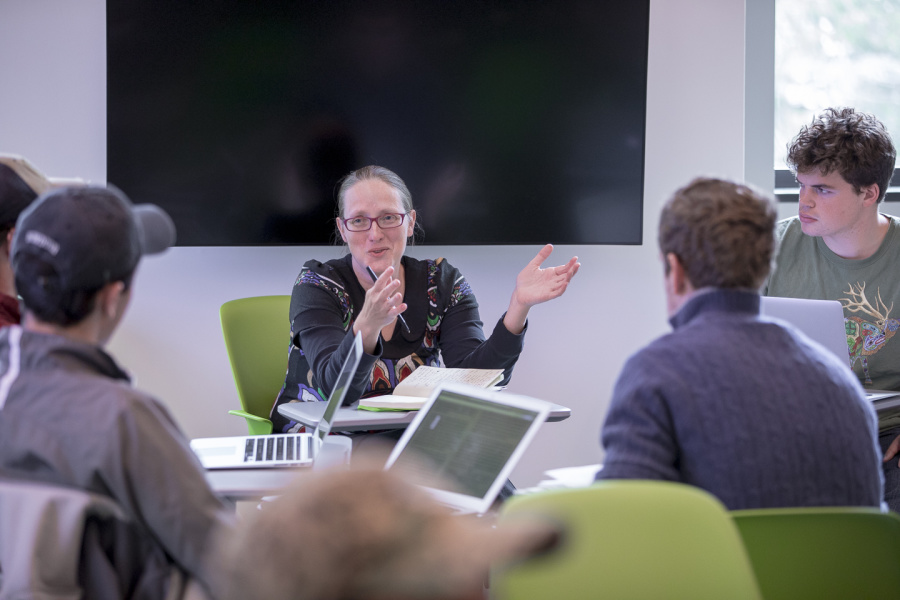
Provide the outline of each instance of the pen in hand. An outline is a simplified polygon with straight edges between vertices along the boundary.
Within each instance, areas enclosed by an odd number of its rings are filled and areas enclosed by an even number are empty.
[[[410,333],[410,328],[401,314],[397,314],[397,318],[402,325],[406,332]],[[366,265],[366,270],[370,277],[372,278],[373,282],[377,280],[377,276],[370,266]]]

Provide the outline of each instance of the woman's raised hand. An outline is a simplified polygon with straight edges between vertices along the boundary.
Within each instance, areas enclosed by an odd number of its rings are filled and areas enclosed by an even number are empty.
[[[377,344],[378,336],[383,328],[395,320],[398,315],[405,311],[407,307],[400,292],[401,282],[398,278],[393,278],[394,268],[391,266],[386,269],[366,292],[364,303],[354,323],[354,331],[362,334],[364,348],[367,353],[371,353]]]
[[[576,273],[580,267],[577,257],[572,257],[566,264],[542,269],[540,265],[549,258],[553,250],[553,246],[547,243],[540,251],[517,276],[514,294],[514,299],[528,307],[556,298],[564,293],[569,282]]]
[[[580,266],[577,257],[572,257],[567,263],[555,267],[541,268],[541,264],[547,260],[553,251],[553,245],[547,243],[517,276],[516,283],[504,323],[511,332],[518,334],[523,330],[528,311],[534,305],[548,301],[561,296],[565,291],[569,282],[579,270]]]

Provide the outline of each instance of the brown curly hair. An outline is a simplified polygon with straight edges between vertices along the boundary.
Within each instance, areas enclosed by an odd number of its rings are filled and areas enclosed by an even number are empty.
[[[879,186],[879,202],[883,201],[895,167],[896,151],[890,135],[883,124],[871,114],[857,112],[852,108],[829,108],[816,116],[809,125],[804,126],[788,146],[787,165],[795,175],[817,169],[826,175],[836,171],[854,188],[855,193],[860,194],[861,188],[875,184]]]
[[[696,289],[707,287],[758,289],[768,275],[775,248],[774,226],[778,216],[773,202],[760,192],[746,185],[716,178],[698,178],[676,191],[663,208],[658,229],[658,243],[662,255],[673,253],[680,261],[692,286]]]

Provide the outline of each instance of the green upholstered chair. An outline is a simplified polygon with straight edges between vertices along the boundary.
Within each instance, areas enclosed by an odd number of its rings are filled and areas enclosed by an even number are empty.
[[[554,552],[512,566],[494,569],[490,583],[491,598],[498,600],[609,598],[619,599],[680,598],[719,600],[759,599],[760,595],[750,563],[733,522],[725,507],[713,496],[698,488],[671,482],[618,480],[598,482],[586,488],[558,490],[515,496],[501,507],[500,521],[531,517],[549,519],[562,525],[563,533],[560,545]]]
[[[272,433],[272,422],[267,418],[285,379],[290,335],[289,313],[290,295],[252,297],[233,300],[221,305],[220,317],[224,339],[242,410],[230,410],[229,413],[245,418],[251,435]]]
[[[900,517],[893,513],[884,513],[874,508],[853,507],[821,508],[815,507],[732,511],[732,515],[745,544],[765,600],[791,599],[795,600],[900,598]]]

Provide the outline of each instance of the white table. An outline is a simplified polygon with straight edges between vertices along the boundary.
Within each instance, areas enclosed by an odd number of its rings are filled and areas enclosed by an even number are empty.
[[[900,392],[897,392],[868,390],[872,404],[879,416],[889,412],[893,412],[900,409]]]
[[[258,500],[265,496],[278,494],[295,479],[311,469],[300,467],[270,467],[266,468],[220,469],[207,470],[205,474],[210,487],[220,496],[233,502],[249,500]]]
[[[402,429],[406,428],[415,417],[418,411],[370,411],[357,409],[357,402],[339,409],[332,427],[332,431],[356,431]],[[291,402],[279,405],[278,410],[281,415],[312,428],[316,427],[324,412],[327,402]],[[551,403],[552,407],[547,422],[563,421],[571,416],[571,409],[561,405]]]

